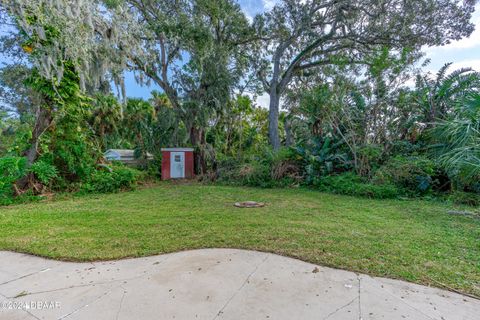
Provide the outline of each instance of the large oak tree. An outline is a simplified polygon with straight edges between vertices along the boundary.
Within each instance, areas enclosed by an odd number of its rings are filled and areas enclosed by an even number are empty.
[[[142,32],[137,36],[142,41],[132,50],[125,49],[129,62],[129,68],[136,71],[162,88],[187,128],[190,142],[196,149],[196,168],[201,172],[206,172],[206,161],[208,156],[205,130],[212,115],[223,110],[241,80],[248,61],[245,45],[250,38],[251,29],[246,18],[238,4],[231,0],[177,0],[173,1],[127,0],[126,2],[133,8],[132,12]]]
[[[294,77],[309,69],[331,64],[361,64],[364,56],[382,47],[387,47],[393,50],[402,50],[406,48],[413,51],[419,51],[423,45],[438,46],[469,36],[475,28],[470,20],[476,1],[442,0],[361,0],[357,1],[343,0],[281,0],[272,10],[255,18],[255,28],[263,40],[253,58],[256,60],[258,76],[266,93],[270,96],[269,117],[269,136],[272,146],[277,150],[280,146],[278,124],[280,100]]]
[[[152,82],[161,87],[189,131],[190,144],[198,148],[199,161],[197,168],[206,169],[204,152],[206,148],[205,129],[208,125],[209,117],[224,106],[241,80],[247,61],[244,43],[248,42],[251,29],[239,5],[232,0],[82,0],[78,1],[62,0],[0,0],[0,8],[4,8],[15,19],[18,28],[29,42],[23,45],[31,53],[30,59],[42,76],[58,83],[63,75],[65,61],[72,63],[79,75],[82,88],[97,87],[112,78],[124,91],[123,74],[125,70],[135,71],[139,82]]]

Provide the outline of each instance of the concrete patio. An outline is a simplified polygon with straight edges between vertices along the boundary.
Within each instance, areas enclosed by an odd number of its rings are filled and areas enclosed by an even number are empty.
[[[142,258],[108,262],[80,263],[60,262],[12,252],[0,252],[0,320],[55,319],[86,319],[91,320],[120,319],[249,319],[328,319],[332,320],[367,319],[401,319],[480,320],[480,301],[472,298],[446,291],[395,280],[377,278],[345,271],[322,267],[300,261],[271,254],[249,251],[225,249],[206,249]]]

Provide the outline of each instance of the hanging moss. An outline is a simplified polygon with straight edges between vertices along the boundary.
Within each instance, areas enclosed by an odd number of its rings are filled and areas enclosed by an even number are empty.
[[[26,41],[23,47],[25,52],[29,54],[33,64],[44,78],[60,82],[64,73],[64,61],[70,61],[74,63],[75,70],[79,74],[81,89],[86,90],[87,84],[97,88],[107,75],[121,88],[120,93],[125,94],[123,78],[123,72],[126,68],[128,53],[134,51],[140,43],[138,35],[138,24],[127,7],[119,1],[110,1],[104,5],[100,0],[1,0],[0,4],[9,12],[16,22]]]

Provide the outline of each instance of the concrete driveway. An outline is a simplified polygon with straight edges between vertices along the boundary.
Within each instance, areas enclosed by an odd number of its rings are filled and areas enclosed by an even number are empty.
[[[430,319],[480,319],[480,301],[450,292],[394,280],[378,278],[318,266],[297,260],[259,252],[224,249],[207,249],[135,259],[108,262],[88,263],[70,263],[54,261],[18,253],[0,252],[0,320],[37,319],[85,319],[89,320],[120,319],[142,320],[147,319],[244,319],[248,320],[265,319],[339,319],[343,320],[356,319],[413,319],[417,320]]]

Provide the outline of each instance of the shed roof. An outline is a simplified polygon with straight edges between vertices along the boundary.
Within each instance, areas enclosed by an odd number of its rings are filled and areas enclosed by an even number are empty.
[[[195,150],[192,148],[162,148],[161,151],[174,152],[192,152]]]
[[[133,158],[135,155],[135,150],[129,149],[110,149],[104,152],[106,153],[103,154],[114,153],[115,153],[119,155],[120,157],[124,158]],[[153,157],[153,155],[147,152],[147,157]]]

